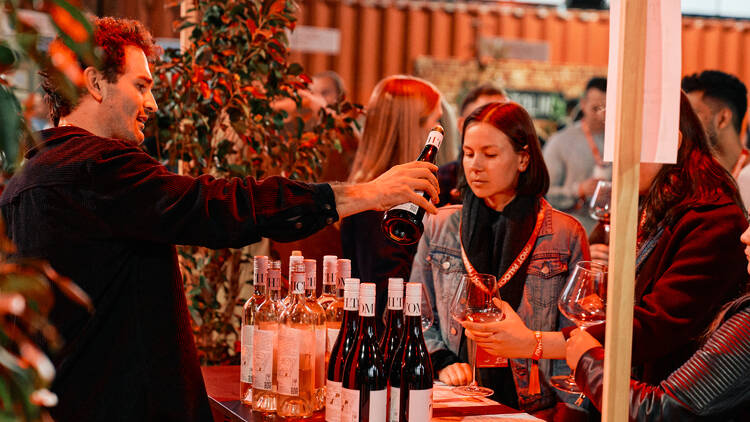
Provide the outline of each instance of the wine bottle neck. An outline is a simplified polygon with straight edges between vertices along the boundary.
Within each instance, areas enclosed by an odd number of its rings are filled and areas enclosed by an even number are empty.
[[[371,316],[359,316],[359,326],[358,328],[362,334],[361,335],[370,337],[376,340],[377,342],[376,323],[375,317]]]
[[[266,286],[265,284],[255,284],[254,287],[254,294],[257,296],[265,296],[267,291]]]
[[[395,326],[403,326],[403,311],[399,310],[389,309],[386,312],[386,326],[389,328]]]

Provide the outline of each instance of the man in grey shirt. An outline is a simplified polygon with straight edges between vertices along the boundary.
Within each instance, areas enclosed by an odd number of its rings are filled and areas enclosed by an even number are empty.
[[[589,234],[596,222],[589,214],[587,201],[590,199],[599,180],[611,180],[612,172],[611,162],[603,162],[605,109],[606,101],[606,78],[596,77],[588,81],[581,103],[583,118],[550,137],[543,150],[544,158],[550,174],[550,187],[546,197],[553,207],[577,217]]]

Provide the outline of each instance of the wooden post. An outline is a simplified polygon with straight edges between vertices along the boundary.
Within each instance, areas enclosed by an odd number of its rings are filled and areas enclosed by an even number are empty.
[[[615,113],[615,143],[613,169],[611,244],[607,300],[607,315],[602,422],[628,421],[632,336],[636,248],[638,217],[638,190],[641,147],[644,74],[646,35],[647,0],[622,0],[623,4],[621,9],[619,39],[611,39],[610,43],[619,43],[619,53],[615,62],[608,65],[618,67],[618,78],[614,81],[608,81],[610,92],[616,92],[616,108],[607,112]]]

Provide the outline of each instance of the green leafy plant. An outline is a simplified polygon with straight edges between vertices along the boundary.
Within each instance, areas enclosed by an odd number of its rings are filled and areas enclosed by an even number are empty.
[[[90,310],[92,305],[88,296],[67,278],[58,274],[44,261],[13,257],[15,247],[6,235],[3,223],[0,219],[0,421],[31,421],[50,420],[44,408],[57,404],[57,397],[47,389],[55,374],[54,366],[37,343],[43,343],[46,350],[55,350],[61,346],[61,340],[57,332],[47,319],[54,302],[52,287],[53,283],[65,295]],[[18,17],[17,11],[19,0],[0,0],[0,15],[4,14],[15,33],[10,39],[0,40],[0,147],[3,179],[13,172],[25,147],[34,142],[34,137],[22,113],[22,108],[13,87],[4,76],[19,68],[21,64],[31,62],[44,69],[64,87],[66,95],[75,95],[75,80],[81,71],[77,57],[85,63],[96,64],[97,58],[92,42],[92,27],[79,10],[63,0],[34,2],[36,10],[48,13],[62,41],[50,45],[49,54],[45,54],[38,49],[40,36],[34,26]]]
[[[160,107],[153,132],[158,141],[160,155],[187,174],[196,175],[207,173],[222,177],[251,176],[258,178],[276,174],[300,180],[316,180],[328,151],[341,150],[340,140],[347,136],[353,136],[354,120],[361,112],[361,107],[344,101],[331,108],[315,107],[315,100],[305,92],[310,80],[299,64],[288,62],[289,51],[288,32],[294,29],[296,6],[292,0],[196,0],[190,13],[195,19],[181,21],[179,28],[190,30],[190,44],[183,52],[167,51],[165,60],[155,68],[157,102]],[[242,298],[238,297],[242,287],[239,267],[250,259],[240,250],[212,250],[194,247],[181,247],[180,251],[182,267],[198,350],[203,363],[227,363],[239,361],[235,351]]]

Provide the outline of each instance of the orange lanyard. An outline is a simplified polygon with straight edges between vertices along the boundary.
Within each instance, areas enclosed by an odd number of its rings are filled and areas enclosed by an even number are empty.
[[[539,234],[543,220],[545,212],[549,205],[544,198],[540,198],[540,209],[537,216],[535,226],[529,239],[522,250],[502,276],[497,282],[496,289],[499,289],[509,282],[521,267],[523,263],[529,256]],[[476,280],[478,273],[469,260],[463,246],[461,231],[462,221],[459,226],[459,237],[463,262],[467,273],[471,280]],[[481,282],[476,284],[488,294],[494,294],[494,292],[489,292]]]
[[[583,132],[588,142],[589,147],[596,162],[597,166],[603,166],[603,160],[599,149],[595,142],[586,122],[581,121],[581,127]]]

